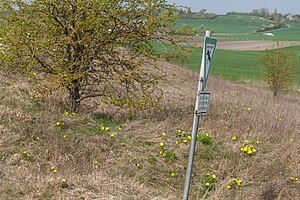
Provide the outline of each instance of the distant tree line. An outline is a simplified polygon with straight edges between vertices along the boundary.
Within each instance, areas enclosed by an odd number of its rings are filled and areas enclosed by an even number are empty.
[[[269,23],[267,24],[263,24],[257,31],[257,32],[261,32],[273,30],[282,28],[286,28],[288,26],[287,21],[290,21],[287,19],[287,15],[285,16],[280,13],[278,13],[276,8],[275,7],[274,12],[270,12],[268,8],[262,7],[264,8],[259,9],[255,9],[251,12],[229,12],[225,15],[243,15],[260,17],[265,19],[269,20]]]
[[[270,12],[268,8],[262,7],[264,8],[256,9],[255,9],[251,12],[237,12],[233,11],[231,12],[227,12],[226,16],[227,15],[243,15],[254,16],[263,17],[267,19],[270,19],[271,17],[271,16]]]
[[[213,19],[217,17],[218,15],[214,13],[208,13],[206,9],[201,9],[201,10],[197,12],[193,12],[192,13],[191,8],[183,9],[185,8],[177,8],[175,11],[177,14],[179,18],[188,19]]]

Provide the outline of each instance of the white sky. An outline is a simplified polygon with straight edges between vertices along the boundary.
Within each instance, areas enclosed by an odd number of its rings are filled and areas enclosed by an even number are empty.
[[[250,12],[255,9],[259,9],[263,7],[268,8],[272,13],[276,7],[279,13],[287,14],[288,13],[296,14],[300,14],[300,0],[166,0],[170,3],[177,3],[175,4],[191,7],[191,11],[200,11],[201,9],[205,9],[209,12],[220,14],[225,14],[228,12],[233,11]]]

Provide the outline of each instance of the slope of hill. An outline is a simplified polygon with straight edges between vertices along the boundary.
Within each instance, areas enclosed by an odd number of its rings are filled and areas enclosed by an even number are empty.
[[[181,19],[177,20],[176,25],[175,27],[180,28],[185,24],[189,24],[191,27],[196,28],[200,27],[202,25],[204,26],[206,30],[209,30],[215,33],[252,33],[256,31],[261,25],[265,23],[266,19],[261,19],[258,17],[245,16],[231,15],[221,15],[213,19]]]
[[[222,15],[212,19],[181,19],[177,20],[175,27],[180,28],[184,25],[187,24],[194,28],[198,28],[202,26],[206,30],[212,31],[213,35],[219,39],[230,40],[263,40],[298,41],[300,40],[299,33],[300,27],[300,23],[290,22],[288,28],[270,31],[267,33],[273,33],[273,36],[264,35],[263,33],[256,33],[256,31],[264,25],[266,25],[270,22],[267,20],[262,18],[250,16],[226,15],[222,16]]]
[[[36,99],[29,89],[29,85],[24,81],[12,82],[1,76],[0,99],[0,199],[119,199],[124,200],[149,199],[180,199],[182,195],[189,147],[189,135],[191,129],[198,76],[198,73],[164,62],[160,64],[168,75],[161,83],[164,94],[161,111],[146,113],[129,120],[128,111],[101,104],[95,100],[85,102],[82,112],[78,114],[67,113],[62,93],[58,93],[46,99]],[[200,120],[200,128],[195,159],[190,199],[230,200],[235,199],[300,199],[299,191],[300,147],[300,115],[299,111],[300,98],[298,94],[288,94],[273,100],[272,93],[259,85],[239,84],[211,77],[207,88],[213,93],[208,117]]]

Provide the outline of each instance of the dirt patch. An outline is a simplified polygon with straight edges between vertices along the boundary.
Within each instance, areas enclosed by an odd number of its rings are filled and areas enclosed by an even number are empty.
[[[275,45],[277,41],[267,40],[218,40],[217,44],[217,48],[220,49],[237,50],[241,51],[256,50],[263,50],[270,49]],[[278,41],[280,45],[284,46],[282,47],[296,46],[300,45],[300,41]],[[203,39],[197,38],[193,39],[190,39],[187,43],[194,46],[202,46],[203,44]]]

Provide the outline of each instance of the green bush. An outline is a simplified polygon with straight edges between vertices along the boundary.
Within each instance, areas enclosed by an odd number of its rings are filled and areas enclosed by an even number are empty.
[[[290,90],[293,84],[293,80],[295,79],[295,69],[296,61],[294,57],[294,53],[285,48],[277,42],[277,44],[270,50],[265,51],[260,58],[261,64],[262,79],[266,82],[273,93],[274,97],[280,92],[286,91]]]

